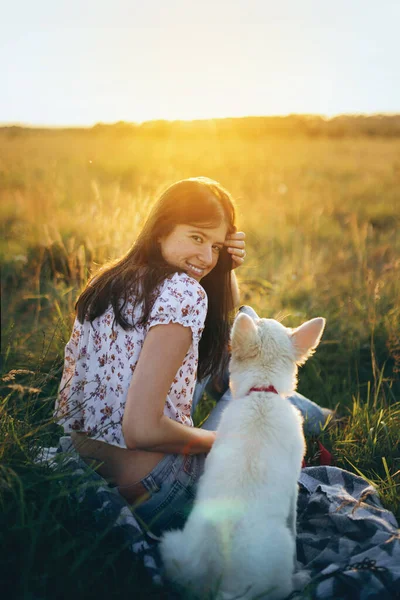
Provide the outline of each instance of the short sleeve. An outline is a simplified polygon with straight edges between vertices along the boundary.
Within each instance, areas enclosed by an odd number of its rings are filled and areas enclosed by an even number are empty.
[[[205,291],[197,281],[187,275],[176,273],[164,281],[153,305],[149,319],[148,329],[155,325],[173,323],[178,323],[186,327],[191,327],[193,340],[196,344],[200,339],[204,326],[207,310],[207,297]]]
[[[56,404],[56,413],[60,416],[67,413],[69,409],[69,400],[71,384],[76,372],[76,365],[78,358],[80,344],[80,340],[82,335],[83,327],[76,317],[70,339],[65,347],[64,362],[64,367],[59,389],[59,395]]]

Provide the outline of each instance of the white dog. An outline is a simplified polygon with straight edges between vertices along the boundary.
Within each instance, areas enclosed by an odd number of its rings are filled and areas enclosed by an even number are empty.
[[[248,599],[257,598],[282,599],[294,590],[293,578],[296,552],[296,512],[299,476],[305,449],[301,415],[285,397],[294,391],[297,381],[297,366],[304,363],[319,343],[325,324],[324,318],[315,318],[293,330],[272,319],[254,319],[241,312],[234,321],[231,338],[232,354],[230,366],[233,399],[224,411],[214,444],[206,460],[205,471],[200,480],[194,507],[182,531],[169,531],[162,536],[160,548],[167,578],[190,593],[191,597],[227,599],[239,598]]]

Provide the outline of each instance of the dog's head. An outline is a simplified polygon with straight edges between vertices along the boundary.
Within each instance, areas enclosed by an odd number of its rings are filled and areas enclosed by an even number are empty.
[[[325,319],[321,317],[315,318],[294,329],[287,328],[277,321],[272,319],[259,319],[255,313],[251,316],[241,311],[236,318],[233,325],[231,336],[231,354],[230,370],[232,391],[236,397],[245,395],[252,386],[273,385],[280,394],[287,395],[294,391],[297,383],[297,375],[298,365],[302,365],[313,353],[320,341],[325,325]]]

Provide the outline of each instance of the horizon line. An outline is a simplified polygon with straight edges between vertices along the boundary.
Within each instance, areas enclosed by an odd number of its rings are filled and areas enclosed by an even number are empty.
[[[346,112],[327,115],[322,113],[310,113],[306,112],[298,113],[294,112],[258,115],[244,115],[220,117],[203,117],[190,119],[186,118],[159,118],[147,119],[140,121],[130,121],[121,119],[117,121],[97,121],[91,124],[78,124],[74,123],[64,124],[38,124],[20,121],[0,121],[0,128],[7,127],[19,127],[35,129],[60,129],[71,128],[88,129],[100,125],[112,126],[117,124],[140,125],[155,122],[178,123],[187,123],[203,121],[229,120],[253,118],[277,118],[300,117],[318,117],[327,121],[332,120],[338,117],[350,117],[361,116],[365,117],[388,116],[400,116],[400,112],[392,111],[383,111],[379,112]]]

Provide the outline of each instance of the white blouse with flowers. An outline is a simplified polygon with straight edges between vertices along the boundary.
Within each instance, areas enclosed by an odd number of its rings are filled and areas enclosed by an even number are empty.
[[[191,415],[192,398],[196,379],[198,359],[198,345],[204,326],[207,309],[207,297],[205,291],[196,280],[185,274],[175,273],[164,281],[156,291],[156,298],[146,327],[139,327],[126,331],[114,321],[114,313],[112,307],[91,323],[87,320],[82,324],[76,319],[70,339],[65,348],[65,362],[55,414],[67,434],[73,431],[86,432],[90,437],[119,447],[126,448],[122,430],[122,422],[128,389],[147,333],[151,327],[160,324],[179,323],[192,329],[192,343],[173,381],[165,401],[164,414],[172,419],[189,426],[193,426]],[[133,323],[140,317],[140,306],[133,310],[131,297],[124,308],[124,316]]]

